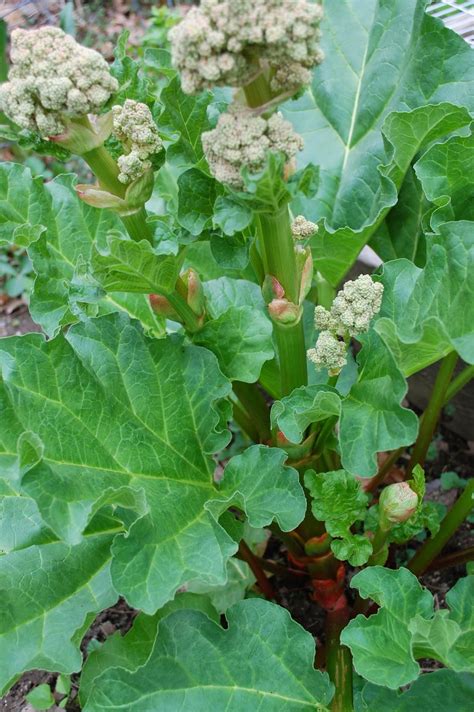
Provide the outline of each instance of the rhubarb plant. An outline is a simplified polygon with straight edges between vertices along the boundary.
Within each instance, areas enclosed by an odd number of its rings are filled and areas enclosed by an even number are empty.
[[[53,26],[12,32],[9,77],[0,87],[4,138],[65,161],[80,156],[90,171],[86,183],[67,172],[48,182],[14,161],[0,164],[0,243],[26,249],[35,274],[29,309],[41,332],[0,339],[0,612],[0,689],[4,694],[26,672],[37,668],[72,677],[84,712],[166,710],[401,712],[422,709],[470,712],[474,693],[472,575],[459,578],[440,610],[418,577],[443,565],[443,549],[471,512],[474,489],[469,481],[449,510],[427,500],[423,466],[443,408],[473,376],[474,349],[472,166],[473,162],[474,53],[464,41],[425,13],[426,0],[204,0],[169,26],[169,49],[147,49],[137,61],[128,55],[126,34],[120,38],[113,64]],[[85,651],[80,644],[96,617],[122,597],[135,612],[131,629]],[[280,584],[294,578],[326,617],[316,639],[286,611]],[[439,367],[428,405],[421,417],[407,405],[407,378],[438,362]],[[358,276],[350,273],[362,247],[369,244],[380,258],[380,269]],[[422,674],[419,661],[429,658],[441,669]],[[455,563],[466,563],[472,550],[455,554]]]

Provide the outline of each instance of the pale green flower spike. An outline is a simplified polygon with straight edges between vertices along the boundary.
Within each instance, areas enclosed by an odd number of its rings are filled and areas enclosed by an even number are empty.
[[[294,157],[303,147],[303,140],[294,130],[290,122],[284,120],[279,113],[273,114],[268,120],[255,115],[246,108],[231,106],[228,112],[220,115],[216,128],[202,134],[202,144],[212,174],[218,181],[235,188],[242,188],[243,182],[240,172],[242,167],[246,167],[252,172],[257,172],[263,168],[267,150],[282,152],[288,160]]]
[[[313,362],[318,369],[326,368],[331,376],[338,375],[346,363],[346,344],[338,339],[330,331],[326,330],[320,333],[316,342],[315,348],[307,350],[307,357]]]
[[[310,237],[318,231],[318,227],[317,224],[308,220],[304,216],[300,215],[294,219],[291,225],[292,236],[296,239],[304,239]]]
[[[184,20],[170,31],[173,64],[180,71],[183,90],[190,94],[218,85],[224,85],[237,87],[246,85],[260,69],[268,67],[272,74],[272,90],[277,91],[295,90],[311,81],[311,69],[324,59],[319,44],[320,35],[319,26],[322,16],[321,7],[306,0],[202,0],[199,8],[191,8]]]
[[[159,135],[150,110],[146,104],[127,99],[123,106],[116,106],[112,107],[113,121],[113,132],[122,144],[125,154],[118,158],[118,164],[120,171],[118,178],[122,183],[127,184],[138,178],[151,168],[150,156],[159,152],[163,145]]]
[[[65,132],[67,120],[81,117],[91,113],[97,113],[118,87],[118,81],[111,76],[107,62],[98,52],[81,46],[69,35],[54,27],[44,27],[37,30],[16,29],[12,33],[11,60],[12,64],[9,74],[9,81],[0,86],[0,107],[9,118],[21,127],[37,131],[44,137],[55,136]]]

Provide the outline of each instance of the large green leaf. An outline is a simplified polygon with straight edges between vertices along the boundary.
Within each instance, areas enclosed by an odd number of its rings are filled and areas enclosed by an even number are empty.
[[[310,424],[318,422],[334,416],[339,417],[341,407],[339,394],[333,387],[322,385],[311,385],[297,388],[289,395],[274,403],[271,410],[271,419],[272,427],[278,426],[288,440],[294,443],[301,443],[305,430]]]
[[[259,377],[263,364],[274,356],[272,340],[272,325],[268,317],[261,291],[258,285],[246,280],[221,277],[204,283],[207,313],[211,318],[195,336],[194,341],[212,350],[218,358],[222,371],[232,380],[255,382]]]
[[[415,680],[419,674],[419,666],[416,660],[427,657],[436,659],[458,672],[474,672],[473,646],[474,620],[472,609],[472,598],[474,591],[474,577],[468,577],[458,582],[446,600],[452,611],[440,610],[434,611],[434,601],[430,592],[422,588],[415,576],[406,569],[391,570],[377,566],[367,568],[352,579],[351,585],[358,589],[362,598],[371,598],[380,606],[380,610],[369,618],[359,615],[345,628],[340,640],[351,649],[355,668],[357,672],[374,684],[396,689]]]
[[[81,673],[80,684],[80,698],[83,707],[95,680],[109,668],[119,667],[128,671],[135,670],[146,663],[153,649],[160,621],[172,613],[183,608],[201,611],[212,620],[218,620],[218,614],[207,597],[192,593],[181,593],[151,617],[141,612],[136,618],[130,631],[124,636],[117,632],[106,640],[104,644],[97,650],[90,652]]]
[[[118,667],[107,671],[95,680],[83,712],[126,709],[130,712],[142,712],[153,709],[172,710],[183,709],[201,712],[224,709],[228,712],[246,712],[257,709],[261,712],[300,712],[326,708],[332,696],[332,686],[327,676],[314,669],[314,639],[291,619],[287,611],[265,601],[249,600],[237,604],[227,612],[228,628],[224,630],[201,613],[185,610],[174,613],[161,622],[154,650],[147,663],[132,673]]]
[[[377,685],[367,684],[361,692],[356,704],[356,712],[411,712],[447,712],[471,712],[474,695],[474,675],[466,674],[457,674],[449,670],[437,670],[429,674],[423,674],[413,683],[409,689],[401,693]]]
[[[318,268],[333,284],[339,281],[392,205],[396,203],[398,189],[411,161],[423,145],[469,123],[469,112],[455,107],[474,109],[474,55],[468,44],[424,12],[426,0],[325,0],[323,4],[325,16],[321,26],[325,60],[315,70],[311,89],[300,100],[285,104],[285,113],[305,140],[305,149],[301,156],[301,166],[311,161],[320,167],[320,181],[316,199],[299,199],[296,210],[320,222],[320,231],[314,242]]]
[[[82,543],[73,547],[58,542],[34,546],[0,557],[0,644],[3,652],[0,658],[0,693],[7,688],[20,673],[33,668],[39,668],[66,673],[78,671],[83,663],[78,641],[73,635],[87,623],[89,614],[94,614],[115,602],[117,596],[110,578],[110,552],[111,534],[99,534],[86,537]]]
[[[391,210],[370,241],[370,245],[384,262],[401,258],[405,258],[413,262],[419,267],[423,267],[426,259],[426,247],[423,226],[430,204],[426,198],[421,184],[411,166],[406,175],[400,190],[397,204]]]
[[[2,431],[0,463],[4,477],[36,500],[44,523],[67,541],[79,541],[81,532],[100,507],[115,504],[135,512],[127,532],[114,538],[112,572],[115,588],[133,605],[151,613],[164,604],[187,581],[199,580],[216,586],[225,583],[227,559],[237,550],[237,544],[219,523],[219,516],[233,504],[246,511],[251,526],[265,526],[275,519],[284,530],[294,529],[304,517],[304,497],[296,471],[284,466],[281,450],[256,446],[230,461],[221,483],[213,483],[214,461],[210,455],[225,446],[230,436],[224,425],[228,414],[230,384],[220,371],[213,353],[193,345],[184,347],[181,339],[152,340],[144,336],[138,325],[118,313],[73,326],[66,334],[48,342],[36,334],[2,340],[0,356],[4,385],[0,395],[5,404],[6,426]],[[26,431],[35,431],[35,436],[21,436]]]
[[[415,165],[414,169],[426,196],[437,207],[431,218],[431,225],[435,230],[444,222],[463,220],[474,221],[474,134],[464,137],[455,137],[443,143],[432,146]]]
[[[272,339],[272,324],[266,315],[260,310],[246,306],[231,307],[216,318],[207,322],[204,326],[194,337],[194,342],[210,349],[217,357],[222,370],[231,380],[235,380],[252,383],[258,380],[263,364],[273,358],[274,354]]]
[[[392,350],[399,366],[406,375],[410,375],[441,358],[454,349],[469,363],[474,363],[474,222],[460,221],[440,225],[439,234],[427,235],[427,265],[422,269],[403,259],[386,263],[381,279],[385,289],[381,310],[375,327]]]
[[[372,328],[368,333],[359,337],[363,347],[357,356],[359,374],[357,380],[351,384],[346,395],[329,386],[317,384],[296,389],[288,396],[274,403],[272,410],[272,424],[278,426],[290,441],[300,443],[307,425],[339,415],[339,428],[338,435],[342,465],[351,474],[367,477],[375,474],[377,468],[376,453],[414,443],[418,427],[418,420],[414,412],[399,405],[407,392],[407,384],[390,350],[379,335]]]
[[[363,347],[357,358],[359,366],[359,377],[342,403],[339,436],[342,466],[351,473],[369,477],[377,472],[376,453],[412,444],[416,438],[418,427],[418,419],[414,412],[400,405],[407,392],[407,384],[392,354],[375,331],[371,329],[368,334],[358,337]]]
[[[211,92],[203,92],[196,96],[191,96],[183,93],[179,78],[175,77],[161,93],[161,99],[164,109],[158,119],[159,130],[167,134],[172,141],[172,145],[167,148],[167,161],[181,169],[197,166],[206,169],[206,163],[201,142],[201,134],[211,128],[208,116],[208,108],[212,98]]]
[[[152,312],[146,296],[137,294],[111,293],[104,298],[97,291],[97,285],[90,286],[80,273],[81,266],[85,265],[90,258],[93,241],[103,239],[110,230],[121,230],[121,223],[115,214],[107,210],[93,208],[80,201],[74,190],[75,176],[63,175],[46,184],[37,178],[33,179],[29,168],[10,163],[2,163],[0,169],[0,241],[15,243],[27,248],[37,275],[31,297],[30,311],[34,320],[52,337],[61,327],[79,320],[78,303],[92,301],[95,309],[99,306],[102,312],[122,310],[141,320],[145,327],[158,334],[164,331],[162,321]]]
[[[179,271],[180,264],[178,259],[171,255],[161,255],[157,253],[147,240],[136,242],[123,235],[109,234],[106,240],[98,240],[92,251],[91,265],[94,277],[107,292],[132,292],[146,294],[155,293],[168,294],[174,290]]]

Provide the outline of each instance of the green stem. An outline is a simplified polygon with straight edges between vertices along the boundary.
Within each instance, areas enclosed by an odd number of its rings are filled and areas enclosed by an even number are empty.
[[[259,215],[259,236],[266,274],[275,277],[284,290],[284,295],[286,299],[294,304],[299,304],[299,282],[293,238],[291,233],[290,218],[287,205],[274,213],[263,213]],[[279,356],[281,384],[281,396],[287,395],[294,389],[307,383],[307,368],[303,324],[301,318],[295,325],[285,325],[275,324],[275,332]]]
[[[473,508],[474,480],[470,480],[467,485],[464,491],[444,518],[441,523],[438,533],[434,536],[427,539],[408,564],[408,569],[418,576],[422,575],[458,529],[469,514]]]
[[[340,634],[349,621],[350,613],[348,606],[337,610],[328,612],[326,620],[326,669],[335,687],[335,694],[330,706],[331,712],[353,712],[353,707],[352,657],[349,649],[340,643]]]
[[[443,404],[443,406],[447,404],[462,388],[474,378],[474,365],[470,365],[463,369],[451,382],[447,388]]]
[[[372,546],[373,552],[368,561],[366,566],[373,566],[378,565],[382,566],[385,565],[388,555],[387,541],[390,530],[382,528],[379,524],[372,541]]]
[[[109,192],[123,199],[126,192],[126,186],[118,180],[119,169],[116,162],[108,152],[103,145],[81,155],[82,157],[89,166],[97,179],[100,187]],[[141,208],[136,212],[130,215],[120,217],[128,233],[133,240],[138,241],[145,239],[152,243],[153,241],[153,231],[151,227],[147,222],[147,215],[145,209]]]
[[[250,108],[256,108],[268,103],[273,97],[269,84],[263,72],[260,72],[250,83],[243,87],[244,92],[247,103]]]
[[[437,424],[442,407],[444,403],[446,394],[458,357],[457,352],[453,351],[442,360],[435,382],[430,400],[422,418],[418,437],[412,452],[411,458],[407,470],[407,476],[410,475],[414,467],[418,464],[423,464]]]
[[[235,381],[233,385],[233,389],[238,398],[251,418],[260,436],[257,442],[267,442],[271,440],[270,419],[270,412],[266,400],[256,384],[251,384]]]
[[[97,179],[101,188],[122,198],[125,196],[126,186],[118,180],[119,170],[118,165],[103,145],[81,155],[85,162],[86,162]]]
[[[336,291],[334,287],[317,271],[314,281],[317,291],[317,304],[323,307],[328,310],[331,308],[333,302],[336,295]]]

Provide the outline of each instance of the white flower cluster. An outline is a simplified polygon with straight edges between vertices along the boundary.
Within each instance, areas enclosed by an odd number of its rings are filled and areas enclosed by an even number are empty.
[[[113,132],[122,144],[125,153],[117,159],[120,172],[118,178],[120,182],[127,184],[135,180],[151,168],[152,163],[147,159],[161,150],[163,145],[159,135],[150,110],[146,104],[127,99],[122,107],[118,105],[112,108],[113,122]]]
[[[315,326],[320,332],[314,349],[308,351],[308,358],[313,361],[318,368],[327,368],[330,375],[337,375],[345,364],[347,347],[345,342],[337,337],[355,336],[368,330],[371,320],[380,310],[383,293],[383,285],[373,281],[369,275],[361,275],[355,280],[347,282],[337,295],[329,311],[320,305],[315,308]]]
[[[322,61],[323,56],[319,46],[320,32],[318,27],[323,14],[320,6],[304,0],[201,0],[200,8],[191,8],[183,21],[172,29],[169,34],[172,44],[172,57],[174,66],[180,71],[183,89],[187,93],[192,94],[217,85],[244,86],[263,66],[269,66],[274,74],[273,89],[277,91],[297,88],[311,80],[310,69]]]
[[[317,232],[318,228],[317,224],[308,220],[303,216],[299,214],[293,221],[291,225],[291,231],[294,238],[299,240],[307,238],[311,236]]]
[[[315,308],[315,324],[318,329],[327,329],[342,337],[347,333],[351,336],[355,336],[368,330],[371,320],[380,310],[383,293],[383,285],[373,281],[369,275],[361,275],[355,280],[346,282],[343,288],[337,295],[329,311],[320,306]]]
[[[83,47],[59,28],[45,27],[30,31],[19,29],[12,31],[11,66],[9,81],[0,86],[0,107],[9,118],[21,127],[36,130],[44,137],[64,133],[66,120],[98,112],[118,86],[117,80],[111,76],[107,62],[98,52]]]
[[[327,368],[330,376],[337,375],[346,363],[346,345],[343,341],[339,341],[330,331],[326,330],[320,332],[314,348],[307,351],[308,358],[313,362],[318,369]]]
[[[278,112],[267,119],[257,116],[247,109],[233,106],[228,113],[221,114],[215,129],[202,134],[202,142],[207,161],[212,173],[217,180],[234,188],[242,188],[243,182],[240,172],[242,167],[246,167],[252,172],[257,172],[263,168],[267,151],[282,152],[289,161],[303,146],[303,140],[294,130],[290,122],[284,120]]]

